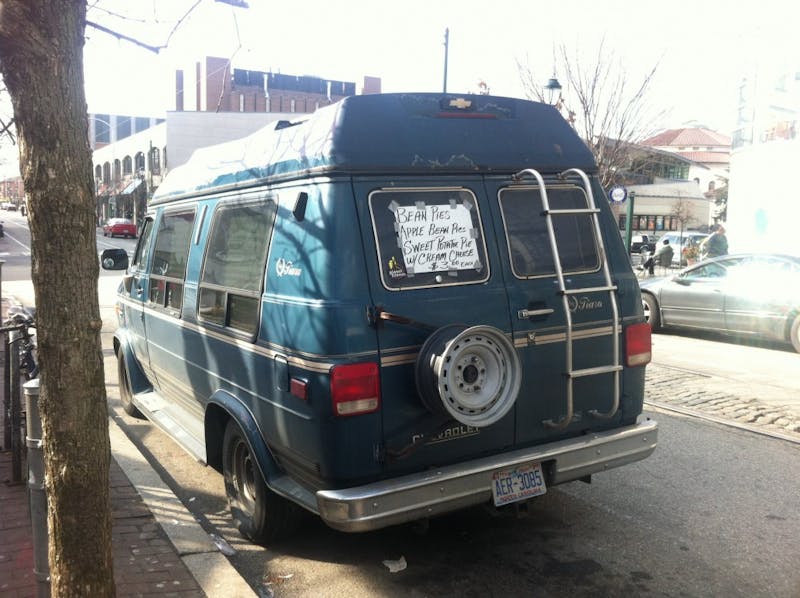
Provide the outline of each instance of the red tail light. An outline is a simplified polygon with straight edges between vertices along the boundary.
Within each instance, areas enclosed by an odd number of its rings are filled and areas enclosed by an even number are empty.
[[[652,353],[651,336],[651,326],[647,323],[641,323],[628,326],[625,330],[626,365],[630,367],[647,365],[651,360]]]
[[[331,396],[334,415],[339,416],[348,416],[374,412],[378,410],[380,403],[379,371],[377,363],[358,363],[335,366],[331,372]]]

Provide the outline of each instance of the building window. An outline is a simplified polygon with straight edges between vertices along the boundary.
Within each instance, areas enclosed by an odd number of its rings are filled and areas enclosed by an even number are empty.
[[[144,117],[135,117],[135,132],[139,132],[148,129],[150,126],[150,118]]]
[[[158,148],[154,147],[150,151],[150,169],[149,167],[150,172],[157,175],[161,173],[160,157],[160,153]]]
[[[122,166],[123,175],[128,175],[132,174],[132,158],[129,156],[127,156],[123,159]]]
[[[103,143],[107,144],[111,142],[111,138],[110,115],[104,114],[90,117],[95,126],[95,143]]]
[[[290,111],[291,113],[295,113],[296,111],[296,101],[295,99],[291,99],[290,102]]]
[[[127,137],[131,135],[131,117],[122,117],[117,119],[116,128],[116,139],[119,140]]]

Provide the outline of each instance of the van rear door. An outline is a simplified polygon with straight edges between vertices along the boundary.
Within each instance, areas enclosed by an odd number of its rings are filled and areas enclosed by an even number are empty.
[[[520,393],[516,402],[516,442],[522,445],[546,440],[575,431],[607,426],[616,404],[614,395],[618,390],[618,374],[608,370],[618,366],[618,345],[614,343],[615,298],[610,296],[603,268],[599,241],[591,214],[584,212],[553,215],[551,221],[566,290],[575,290],[576,294],[562,294],[559,282],[539,184],[535,180],[487,179],[487,196],[494,198],[496,234],[503,247],[498,265],[506,281],[514,340],[524,371]],[[584,185],[578,182],[550,178],[545,186],[550,210],[587,210],[590,205]],[[601,373],[578,376],[577,372],[590,372],[596,370]]]
[[[359,206],[373,303],[371,317],[377,330],[381,376],[384,467],[392,472],[463,460],[504,449],[514,443],[513,403],[521,376],[513,347],[507,297],[502,275],[492,270],[500,261],[493,235],[485,236],[494,229],[481,177],[436,177],[420,179],[360,181],[354,185]],[[453,366],[448,379],[437,365],[449,360]]]

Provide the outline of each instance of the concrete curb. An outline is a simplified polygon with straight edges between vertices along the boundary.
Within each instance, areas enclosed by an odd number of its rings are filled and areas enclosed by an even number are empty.
[[[188,510],[161,479],[134,444],[125,434],[111,416],[109,422],[112,455],[141,497],[146,505],[166,534],[192,575],[209,598],[249,598],[257,596],[223,554],[221,554],[211,538],[196,521]]]

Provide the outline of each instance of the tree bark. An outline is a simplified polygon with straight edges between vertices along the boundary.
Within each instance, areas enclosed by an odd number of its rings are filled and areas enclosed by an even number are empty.
[[[83,51],[86,8],[85,0],[1,0],[0,5],[0,69],[12,100],[20,148],[20,165],[27,197],[32,249],[32,275],[36,301],[41,385],[40,406],[42,416],[50,543],[49,561],[53,596],[114,596],[109,489],[110,450],[101,342],[97,284],[99,272],[95,231],[95,204],[83,72]]]

